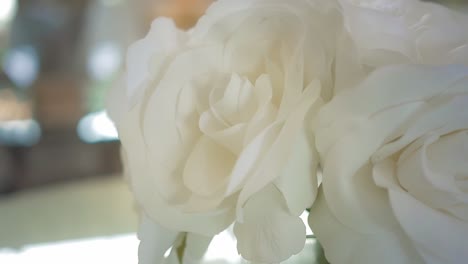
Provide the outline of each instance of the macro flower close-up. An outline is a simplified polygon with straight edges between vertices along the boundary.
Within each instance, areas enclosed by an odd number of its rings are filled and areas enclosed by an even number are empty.
[[[239,255],[248,262],[279,263],[307,250],[306,241],[314,238],[322,246],[327,260],[333,263],[459,263],[464,257],[463,240],[465,207],[463,182],[467,169],[463,164],[465,137],[468,46],[467,15],[441,5],[413,0],[402,1],[302,0],[294,1],[266,0],[214,1],[191,29],[181,29],[169,17],[154,20],[146,36],[128,47],[125,74],[109,93],[107,109],[117,128],[121,142],[125,174],[135,198],[141,221],[138,234],[140,240],[139,263],[179,262],[183,263],[202,262],[211,240],[225,231],[234,237]],[[306,236],[306,226],[300,217],[310,207],[309,224],[315,236]],[[436,237],[448,239],[443,246],[437,246]]]
[[[62,1],[40,0],[0,0],[0,264],[26,264],[30,263],[67,264],[98,263],[129,264],[468,264],[468,0],[84,0]]]
[[[127,59],[126,85],[115,91],[122,101],[114,100],[109,102],[110,113],[116,121],[123,147],[129,181],[145,216],[161,228],[174,231],[166,239],[174,241],[180,231],[206,236],[207,240],[234,223],[234,233],[237,238],[239,252],[245,259],[269,263],[282,261],[301,251],[306,239],[305,225],[299,217],[315,198],[317,185],[316,170],[318,160],[311,131],[311,118],[323,103],[322,96],[331,97],[332,68],[335,52],[333,46],[336,37],[334,27],[339,27],[339,16],[335,6],[322,2],[299,1],[292,3],[281,1],[218,1],[210,7],[194,28],[186,32],[180,30],[168,19],[155,20],[147,36],[130,47]],[[159,249],[161,257],[168,248]],[[329,25],[329,31],[322,28],[323,24]]]
[[[316,139],[323,166],[323,181],[319,197],[312,207],[309,220],[312,229],[324,247],[327,258],[332,263],[461,263],[467,258],[466,239],[468,228],[467,210],[468,206],[466,182],[468,150],[468,67],[462,66],[439,67],[431,66],[399,65],[378,70],[356,88],[336,97],[320,111],[317,121]]]

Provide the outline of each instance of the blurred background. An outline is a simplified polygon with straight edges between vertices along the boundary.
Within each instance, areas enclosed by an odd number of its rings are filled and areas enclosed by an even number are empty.
[[[0,0],[0,263],[37,263],[44,254],[48,263],[72,263],[136,263],[136,251],[137,241],[134,234],[137,227],[137,217],[133,209],[133,200],[120,173],[121,169],[117,134],[104,109],[106,91],[112,86],[123,70],[125,53],[129,44],[145,35],[153,19],[159,16],[172,16],[180,28],[189,28],[194,24],[211,0],[174,0],[170,1],[146,0]],[[98,253],[104,256],[105,261],[98,261]]]
[[[0,0],[0,185],[0,193],[8,193],[60,181],[109,175],[120,171],[117,133],[103,110],[106,91],[113,85],[123,66],[126,49],[131,42],[145,35],[152,20],[161,15],[176,17],[179,27],[189,28],[195,21],[204,6],[197,1],[111,0],[77,0],[69,1],[47,0]]]
[[[0,263],[36,263],[42,256],[50,263],[72,263],[136,263],[136,251],[137,241],[134,234],[138,221],[133,209],[132,198],[120,174],[119,144],[115,129],[104,111],[105,93],[114,83],[123,69],[126,49],[130,43],[145,35],[152,20],[159,16],[172,16],[180,28],[190,28],[212,0],[31,0],[0,0]],[[443,3],[459,8],[468,3],[464,0],[447,0]],[[101,254],[103,261],[99,261],[97,255]]]

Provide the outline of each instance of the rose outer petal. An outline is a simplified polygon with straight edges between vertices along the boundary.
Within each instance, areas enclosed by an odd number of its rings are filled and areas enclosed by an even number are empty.
[[[238,240],[237,245],[238,251],[245,259],[256,262],[265,263],[277,263],[285,260],[291,256],[300,252],[304,247],[306,236],[306,231],[303,221],[297,216],[291,215],[280,192],[271,184],[251,197],[245,206],[245,219],[244,223],[235,223],[234,228],[234,232]]]
[[[309,224],[312,230],[320,242],[324,249],[326,257],[330,263],[362,264],[366,263],[393,264],[413,264],[424,263],[422,259],[415,253],[415,249],[408,241],[405,234],[400,229],[392,230],[381,229],[377,232],[370,234],[361,233],[342,222],[334,215],[328,206],[322,188],[320,188],[317,198],[310,211],[309,218]],[[391,210],[389,206],[387,210]]]
[[[464,263],[468,258],[467,244],[468,230],[468,224],[459,220],[440,211],[438,211],[426,206],[404,191],[400,191],[388,190],[394,213],[402,227],[416,246],[418,251],[427,263]]]
[[[139,264],[149,264],[160,263],[164,258],[164,253],[172,247],[178,236],[179,232],[167,229],[159,225],[149,218],[146,214],[142,214],[139,227],[138,233],[138,237],[140,241],[138,252]]]

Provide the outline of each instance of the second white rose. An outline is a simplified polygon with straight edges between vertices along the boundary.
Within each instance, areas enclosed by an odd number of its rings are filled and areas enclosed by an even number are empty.
[[[411,264],[418,263],[465,263],[468,256],[466,239],[468,234],[468,67],[460,66],[433,67],[409,65],[380,68],[356,88],[342,93],[321,110],[317,124],[317,146],[323,162],[323,181],[320,194],[312,209],[309,221],[312,229],[324,247],[327,258],[333,263],[387,263]]]

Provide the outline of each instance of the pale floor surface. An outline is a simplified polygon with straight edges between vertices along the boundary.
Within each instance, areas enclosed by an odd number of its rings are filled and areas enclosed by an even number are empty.
[[[15,264],[43,263],[54,264],[109,263],[116,264],[136,264],[138,241],[135,235],[138,220],[133,205],[133,199],[125,182],[119,177],[105,177],[101,178],[51,186],[19,193],[0,199],[0,264]],[[229,234],[221,234],[215,238],[206,257],[206,263],[212,264],[225,263],[247,263],[239,260],[236,250],[236,243]],[[317,253],[315,241],[310,241],[301,255],[291,259],[286,263],[311,264]]]

